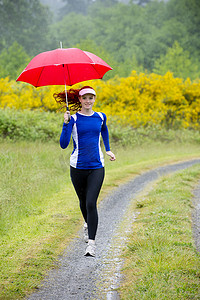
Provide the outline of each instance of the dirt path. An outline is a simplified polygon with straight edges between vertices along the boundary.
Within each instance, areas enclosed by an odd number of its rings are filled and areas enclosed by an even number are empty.
[[[196,246],[198,252],[200,253],[200,181],[199,183],[194,191],[194,197],[193,201],[194,207],[192,216],[193,226],[193,231],[194,239]]]
[[[197,159],[157,168],[136,177],[127,183],[117,188],[100,203],[99,208],[99,224],[96,241],[97,245],[97,253],[95,258],[83,256],[85,247],[85,244],[82,238],[82,231],[78,234],[77,238],[73,240],[61,258],[59,268],[52,270],[38,291],[30,296],[28,300],[71,300],[102,299],[113,300],[120,299],[115,289],[119,283],[120,275],[120,270],[122,263],[119,258],[120,249],[126,241],[126,233],[129,229],[136,216],[133,213],[129,214],[129,206],[131,202],[146,186],[159,178],[160,176],[187,168],[195,164],[200,163],[200,159]],[[198,196],[200,193],[200,188],[197,192]],[[196,231],[200,230],[199,226]],[[120,233],[124,231],[124,235]]]

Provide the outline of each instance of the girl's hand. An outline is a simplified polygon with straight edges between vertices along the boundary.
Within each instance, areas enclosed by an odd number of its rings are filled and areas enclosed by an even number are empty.
[[[116,159],[115,155],[110,151],[106,151],[106,153],[109,157],[110,155],[110,161],[115,161]]]
[[[69,111],[66,111],[64,114],[64,123],[67,124],[69,123],[71,116]]]

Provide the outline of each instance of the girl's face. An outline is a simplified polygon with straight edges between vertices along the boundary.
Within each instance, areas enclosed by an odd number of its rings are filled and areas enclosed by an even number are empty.
[[[79,100],[82,106],[82,108],[87,110],[92,109],[94,103],[96,98],[97,97],[92,94],[86,94],[84,95],[79,97]]]

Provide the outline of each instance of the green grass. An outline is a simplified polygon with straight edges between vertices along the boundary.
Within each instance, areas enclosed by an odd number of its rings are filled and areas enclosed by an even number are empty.
[[[70,183],[68,172],[69,167],[65,156],[56,144],[27,143],[22,142],[20,143],[2,143],[0,148],[1,168],[1,208],[0,237],[0,253],[1,257],[0,261],[1,267],[0,275],[1,289],[1,299],[14,299],[22,297],[32,288],[36,286],[36,282],[45,274],[46,270],[50,268],[58,255],[71,238],[73,237],[79,225],[80,219],[78,204],[75,200],[75,195]],[[70,154],[67,150],[66,156]]]
[[[77,198],[70,181],[69,172],[69,157],[71,149],[61,150],[58,143],[24,142],[1,141],[0,146],[0,168],[1,172],[0,187],[1,204],[0,209],[1,216],[0,225],[0,299],[21,299],[36,288],[49,269],[53,267],[58,257],[63,251],[69,242],[76,234],[82,223],[82,218],[79,210]],[[159,142],[150,143],[140,146],[122,148],[114,145],[112,151],[118,156],[116,162],[110,162],[106,156],[106,177],[102,191],[100,195],[100,200],[114,187],[143,171],[162,164],[198,157],[199,153],[199,144],[165,144]]]
[[[147,300],[152,299],[157,299],[161,300],[168,299],[200,299],[200,257],[195,248],[194,241],[192,237],[191,215],[192,205],[192,191],[195,185],[200,178],[200,170],[199,165],[174,175],[170,175],[158,181],[154,186],[152,190],[140,196],[135,203],[132,209],[140,213],[137,218],[132,227],[132,231],[129,237],[129,243],[124,255],[125,259],[125,264],[124,273],[125,279],[120,289],[121,295],[121,299],[130,299],[134,300],[143,299]]]

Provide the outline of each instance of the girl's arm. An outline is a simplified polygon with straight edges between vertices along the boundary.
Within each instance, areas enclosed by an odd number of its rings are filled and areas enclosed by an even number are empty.
[[[102,123],[101,133],[103,140],[105,148],[106,151],[110,151],[109,136],[108,130],[106,122],[107,119],[105,114],[102,113],[104,118],[103,125]]]
[[[116,160],[115,156],[110,150],[109,140],[109,136],[108,129],[106,123],[106,119],[107,119],[105,114],[103,114],[104,118],[104,123],[103,121],[101,132],[103,140],[105,146],[106,152],[107,155],[110,156],[110,160],[112,161]]]
[[[74,120],[75,119],[71,118],[68,124],[64,123],[63,126],[60,138],[60,145],[62,149],[64,149],[68,147],[70,141],[72,130],[74,124]]]

